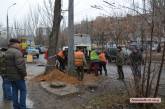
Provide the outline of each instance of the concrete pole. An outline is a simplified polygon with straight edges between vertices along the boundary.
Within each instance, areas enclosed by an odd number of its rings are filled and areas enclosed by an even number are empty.
[[[8,11],[7,14],[7,20],[6,18],[7,24],[7,43],[9,40],[9,29],[8,16]]]
[[[9,23],[8,12],[11,7],[17,4],[15,3],[12,4],[12,5],[7,8],[7,18],[6,16],[7,20],[6,18],[7,24],[7,41],[9,41],[9,37],[10,39],[9,34]]]
[[[144,47],[143,48],[144,42],[144,36],[145,38],[144,32],[144,28],[145,22],[143,17],[142,22],[141,26],[143,26],[141,28],[143,33],[141,35],[141,40],[142,50]],[[146,3],[145,5],[146,1],[144,0],[143,1],[143,13],[145,17],[146,13]]]
[[[146,14],[146,0],[143,0],[143,14]]]
[[[68,15],[69,13],[68,22],[68,33],[69,37],[68,52],[68,69],[67,69],[69,73],[74,73],[74,0],[69,0],[69,11]]]

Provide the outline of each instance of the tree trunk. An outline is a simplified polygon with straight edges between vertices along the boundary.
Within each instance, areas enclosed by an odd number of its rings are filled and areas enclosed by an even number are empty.
[[[48,53],[48,57],[51,56],[55,55],[56,51],[57,53],[57,48],[59,32],[61,19],[62,18],[61,15],[61,0],[55,0],[54,8],[54,12],[53,25],[52,30],[49,36],[49,44]],[[49,65],[46,67],[46,71],[45,73],[49,72],[50,71],[53,69],[52,65],[54,65],[55,61],[52,60],[54,59],[49,59],[47,64]]]
[[[153,37],[154,23],[153,19],[152,17],[152,21],[151,34],[151,38],[150,49],[149,53],[150,51],[149,58],[149,64],[148,62],[149,66],[148,64],[147,78],[147,84],[146,88],[145,97],[148,97],[150,94],[150,88],[149,90],[150,82],[151,70],[152,56],[152,49]]]
[[[152,56],[152,49],[153,37],[155,25],[154,17],[155,15],[155,7],[154,9],[155,2],[153,1],[152,5],[153,3],[152,12],[153,10],[152,14],[151,18],[152,16],[151,29],[151,39],[150,42],[151,40],[150,46],[150,48],[149,61],[148,65],[149,63],[148,67],[147,78],[147,83],[146,88],[145,97],[148,97],[149,96],[151,91],[149,87],[151,83],[150,82],[151,70]]]

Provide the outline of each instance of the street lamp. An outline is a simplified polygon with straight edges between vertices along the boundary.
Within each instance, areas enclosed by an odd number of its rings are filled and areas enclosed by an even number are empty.
[[[12,4],[12,5],[7,8],[7,41],[9,41],[9,24],[8,13],[9,9],[13,6],[17,4],[15,3]]]

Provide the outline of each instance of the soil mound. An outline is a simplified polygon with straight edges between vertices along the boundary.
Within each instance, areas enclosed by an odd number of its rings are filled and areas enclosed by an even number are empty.
[[[97,77],[92,74],[85,74],[84,77],[83,81],[79,81],[75,76],[72,76],[67,73],[64,73],[56,69],[54,69],[54,70],[46,74],[43,74],[39,75],[32,79],[32,80],[39,81],[45,81],[50,82],[59,81],[64,82],[70,84],[76,85],[80,84],[84,84],[88,83],[95,82],[100,78],[98,77]]]

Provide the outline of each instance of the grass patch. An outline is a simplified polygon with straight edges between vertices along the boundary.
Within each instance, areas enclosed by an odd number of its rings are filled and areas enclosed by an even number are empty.
[[[92,109],[100,107],[98,108],[100,109],[110,109],[115,106],[122,106],[129,103],[129,96],[128,98],[127,94],[123,94],[115,93],[117,94],[112,93],[114,94],[110,93],[104,93],[106,94],[102,94],[91,99],[88,104],[92,106],[94,108]]]

